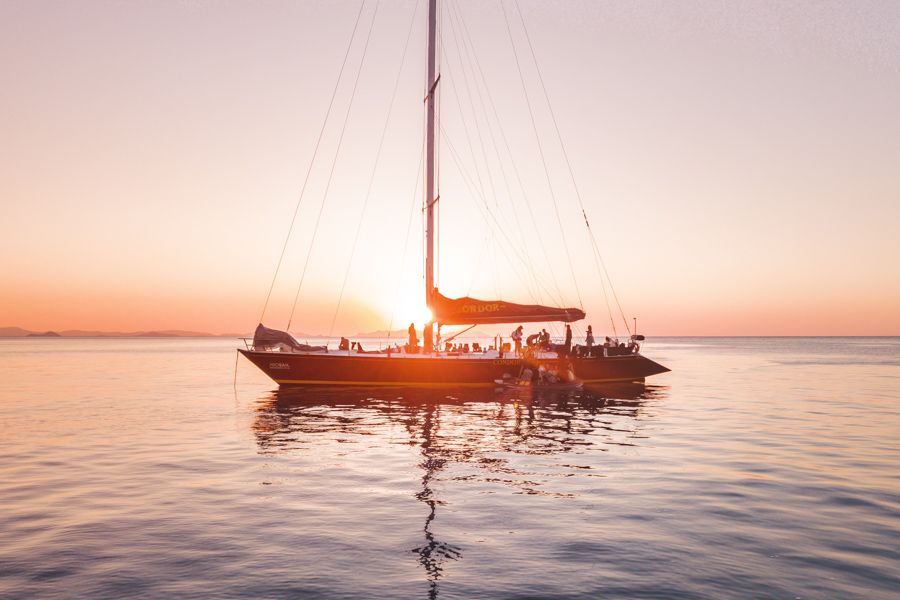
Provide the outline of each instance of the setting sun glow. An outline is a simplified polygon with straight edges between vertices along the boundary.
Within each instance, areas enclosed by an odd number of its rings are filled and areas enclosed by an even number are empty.
[[[424,325],[432,319],[432,314],[425,304],[421,294],[407,294],[400,298],[394,310],[388,310],[388,314],[393,314],[394,329],[405,329],[411,323],[415,324],[417,329],[421,329]]]
[[[586,3],[587,14],[545,2],[520,3],[533,42],[533,61],[520,24],[511,33],[521,50],[519,72],[500,3],[448,3],[439,68],[438,282],[443,294],[584,308],[595,328],[609,322],[606,297],[579,205],[582,201],[627,320],[636,316],[647,335],[883,335],[900,333],[900,254],[896,240],[900,191],[900,41],[893,18],[878,19],[853,3],[811,4],[812,18],[795,4],[724,5],[710,11],[696,4]],[[137,331],[177,329],[218,333],[247,332],[256,326],[296,206],[296,222],[264,321],[284,327],[300,278],[305,277],[292,324],[298,331],[351,334],[426,322],[422,269],[424,11],[413,1],[364,6],[356,42],[346,51],[359,3],[57,3],[0,3],[0,77],[5,81],[0,144],[0,327]],[[335,87],[343,56],[349,56],[340,86]],[[362,32],[373,31],[363,59]]]

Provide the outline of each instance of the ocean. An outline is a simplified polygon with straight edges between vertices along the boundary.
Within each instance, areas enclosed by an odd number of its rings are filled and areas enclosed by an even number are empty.
[[[536,392],[478,390],[340,389],[282,391],[235,353],[236,341],[221,339],[31,339],[0,339],[0,597],[5,598],[804,598],[898,598],[900,586],[900,338],[649,338],[643,353],[672,369],[643,386]]]

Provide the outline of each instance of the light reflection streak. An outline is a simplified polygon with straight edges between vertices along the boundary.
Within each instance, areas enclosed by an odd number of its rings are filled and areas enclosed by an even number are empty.
[[[473,480],[512,487],[517,493],[564,497],[572,495],[546,490],[548,473],[530,472],[513,465],[509,458],[516,455],[544,456],[582,452],[588,449],[605,452],[612,445],[633,445],[644,420],[652,417],[651,402],[665,398],[667,388],[659,386],[630,385],[581,390],[452,390],[401,388],[366,389],[305,387],[281,388],[258,400],[252,428],[261,454],[279,455],[308,449],[312,437],[324,435],[338,442],[346,435],[373,435],[386,425],[400,424],[408,437],[399,442],[419,449],[420,458],[415,464],[421,471],[421,488],[412,495],[427,507],[422,533],[425,542],[412,550],[425,572],[429,598],[436,600],[447,563],[463,559],[463,547],[440,539],[434,529],[439,507],[446,503],[440,496],[440,480]],[[470,464],[483,474],[458,477],[447,475],[449,465]],[[590,469],[576,464],[566,464],[566,469]]]

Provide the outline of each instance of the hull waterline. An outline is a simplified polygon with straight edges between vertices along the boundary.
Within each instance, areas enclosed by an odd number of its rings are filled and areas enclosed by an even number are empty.
[[[281,386],[300,385],[417,386],[439,386],[490,387],[496,385],[495,380],[517,377],[526,362],[521,358],[475,358],[417,355],[364,355],[325,353],[288,353],[238,349],[240,353]],[[643,381],[645,377],[668,371],[665,367],[638,354],[622,356],[572,360],[576,377],[587,383]],[[556,362],[548,360],[543,363],[552,364]]]

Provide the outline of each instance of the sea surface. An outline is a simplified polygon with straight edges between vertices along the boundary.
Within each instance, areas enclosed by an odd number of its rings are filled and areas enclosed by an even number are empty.
[[[900,598],[900,338],[671,338],[648,340],[643,353],[673,369],[645,386],[535,393],[456,390],[352,389],[281,391],[244,359],[236,362],[235,341],[215,339],[0,339],[0,598]]]

